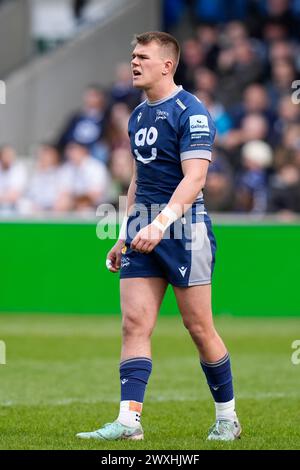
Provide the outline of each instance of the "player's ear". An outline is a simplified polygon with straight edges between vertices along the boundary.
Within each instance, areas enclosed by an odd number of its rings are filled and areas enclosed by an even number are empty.
[[[166,60],[165,59],[164,66],[162,73],[164,75],[166,75],[172,73],[172,72],[174,65],[173,61],[170,59]]]

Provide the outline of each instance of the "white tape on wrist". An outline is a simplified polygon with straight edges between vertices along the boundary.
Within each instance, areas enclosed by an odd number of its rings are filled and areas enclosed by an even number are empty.
[[[167,206],[168,207],[165,207],[161,213],[162,214],[166,216],[169,219],[168,226],[170,225],[178,219],[179,217],[176,212],[171,209]]]
[[[179,217],[176,212],[169,208],[170,207],[165,207],[160,214],[156,217],[152,223],[157,227],[164,232],[166,231],[169,226],[179,218]],[[160,216],[161,215],[165,216],[168,220],[166,223],[163,223],[159,220]]]
[[[110,259],[106,259],[106,266],[108,270],[112,267],[112,261]]]
[[[127,227],[128,217],[126,214],[123,219],[123,221],[120,230],[118,239],[121,240],[125,241],[126,239],[127,231]]]
[[[155,220],[151,223],[155,226],[160,230],[163,232],[165,231],[165,226],[156,219],[153,219]]]

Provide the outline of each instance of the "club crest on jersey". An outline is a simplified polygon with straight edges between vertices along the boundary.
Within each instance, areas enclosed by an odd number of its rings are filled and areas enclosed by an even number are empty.
[[[209,132],[208,117],[205,115],[194,115],[189,117],[190,127],[190,131],[191,133],[200,132]]]
[[[157,109],[156,114],[155,122],[161,119],[162,120],[167,119],[167,118],[169,115],[169,113],[165,111],[159,110],[158,111]]]

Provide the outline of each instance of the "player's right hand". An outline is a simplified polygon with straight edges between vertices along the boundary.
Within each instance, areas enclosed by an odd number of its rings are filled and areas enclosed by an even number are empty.
[[[122,249],[124,246],[124,241],[122,240],[118,240],[116,244],[113,247],[108,253],[106,257],[106,266],[109,271],[113,273],[117,273],[119,271],[121,264],[121,258],[122,252],[121,254]]]

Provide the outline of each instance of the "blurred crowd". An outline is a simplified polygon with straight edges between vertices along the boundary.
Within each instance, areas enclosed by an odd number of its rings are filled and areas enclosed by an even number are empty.
[[[300,211],[300,1],[276,0],[230,0],[191,1],[175,0],[165,0],[165,29],[174,33],[184,15],[188,15],[193,26],[181,43],[182,53],[175,80],[205,103],[216,124],[217,130],[213,160],[210,166],[204,193],[208,209],[217,212],[235,212],[241,214],[258,214],[275,213],[289,218]],[[46,211],[54,213],[67,211],[94,212],[97,205],[102,202],[117,203],[118,196],[126,193],[131,178],[132,160],[127,132],[128,119],[132,110],[144,98],[140,91],[132,88],[130,64],[121,63],[117,67],[111,89],[104,90],[95,85],[89,86],[84,92],[82,109],[75,111],[65,124],[55,142],[42,144],[37,148],[34,165],[30,168],[18,159],[13,148],[5,144],[0,151],[0,214],[15,212],[33,214]]]

